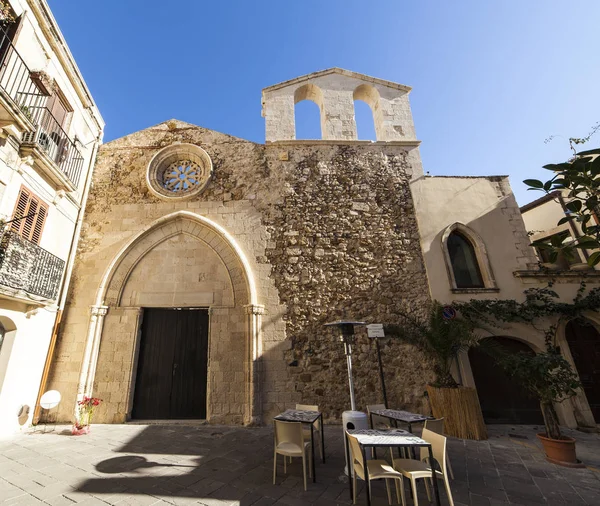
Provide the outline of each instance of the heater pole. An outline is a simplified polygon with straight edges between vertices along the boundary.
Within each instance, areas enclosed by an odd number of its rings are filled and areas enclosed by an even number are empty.
[[[348,375],[350,395],[351,409],[352,411],[356,411],[356,407],[355,400],[353,379],[352,368],[352,363],[351,352],[352,354],[351,344],[345,343],[345,349],[347,361]]]

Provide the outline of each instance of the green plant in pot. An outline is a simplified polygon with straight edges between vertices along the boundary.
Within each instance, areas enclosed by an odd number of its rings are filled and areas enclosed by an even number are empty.
[[[577,394],[576,389],[581,386],[577,376],[569,363],[561,354],[558,348],[552,345],[552,338],[557,330],[555,324],[546,331],[546,351],[536,354],[519,353],[509,354],[502,351],[489,351],[510,376],[514,377],[528,392],[539,400],[546,431],[545,434],[538,434],[538,438],[542,441],[548,460],[554,463],[562,464],[578,465],[575,450],[575,439],[565,436],[561,432],[557,415],[553,403],[559,403]]]
[[[491,334],[506,335],[506,323],[519,323],[529,325],[538,332],[543,332],[546,347],[543,352],[535,354],[522,353],[510,354],[499,347],[491,344],[492,340],[485,339],[486,345],[481,348],[492,356],[508,375],[516,379],[530,395],[539,400],[546,432],[538,435],[544,447],[548,460],[554,463],[575,467],[580,466],[576,458],[575,447],[575,439],[565,436],[561,433],[555,405],[577,394],[577,390],[581,387],[578,376],[557,345],[557,332],[571,320],[585,321],[585,314],[600,309],[600,288],[594,288],[587,292],[585,282],[582,282],[572,302],[562,302],[556,292],[552,290],[552,282],[547,287],[525,290],[525,301],[505,300],[474,300],[455,304],[462,317],[478,327],[487,329]],[[501,332],[494,331],[501,328]]]
[[[434,379],[426,388],[434,417],[445,417],[445,433],[458,437],[473,439],[485,439],[487,435],[479,403],[475,389],[460,386],[452,374],[452,370],[459,354],[478,344],[479,339],[471,322],[463,319],[445,319],[443,315],[443,306],[434,300],[426,319],[420,319],[408,314],[398,314],[399,324],[391,324],[385,325],[386,336],[394,337],[419,349],[429,360],[433,367]]]

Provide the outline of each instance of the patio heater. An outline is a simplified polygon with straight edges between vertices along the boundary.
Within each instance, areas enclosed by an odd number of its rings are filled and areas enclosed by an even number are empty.
[[[346,356],[350,397],[350,404],[351,410],[344,411],[342,414],[342,421],[344,433],[344,441],[346,460],[345,474],[348,475],[348,461],[349,457],[345,432],[348,429],[368,429],[368,418],[365,413],[356,410],[352,368],[352,350],[355,340],[354,326],[359,325],[365,325],[365,322],[343,320],[339,320],[325,324],[328,327],[337,327],[339,331],[339,339],[344,345],[344,351]]]

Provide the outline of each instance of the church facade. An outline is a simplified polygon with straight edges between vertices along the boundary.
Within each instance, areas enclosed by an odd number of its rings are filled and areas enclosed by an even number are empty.
[[[445,302],[474,298],[520,298],[525,287],[543,284],[525,227],[506,176],[437,178],[424,176],[406,86],[335,68],[300,77],[262,90],[267,143],[258,144],[176,120],[168,121],[103,145],[99,150],[69,293],[46,388],[59,390],[64,397],[52,420],[70,421],[78,399],[91,394],[104,400],[95,417],[97,423],[121,423],[129,420],[206,419],[211,423],[258,424],[298,402],[319,405],[328,420],[337,420],[348,405],[346,366],[340,342],[323,324],[342,318],[393,323],[401,310],[423,316],[432,298]],[[433,378],[429,363],[413,348],[390,340],[381,343],[390,404],[416,411],[428,411],[424,385]],[[375,349],[364,333],[359,333],[355,353],[355,383],[358,408],[381,401]],[[321,110],[321,140],[296,140],[293,107],[303,99],[315,102]],[[357,140],[353,101],[362,99],[371,107],[377,139],[373,142]],[[570,404],[559,407],[562,421],[572,426],[595,422],[584,393]],[[468,356],[464,356],[457,371],[465,385],[479,386]],[[515,328],[515,339],[539,351],[543,338]],[[579,286],[567,277],[559,289],[572,294]],[[457,250],[463,257],[461,269],[453,268]]]

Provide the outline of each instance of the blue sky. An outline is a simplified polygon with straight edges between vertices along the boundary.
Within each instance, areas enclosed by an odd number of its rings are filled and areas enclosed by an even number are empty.
[[[75,0],[48,1],[107,123],[105,142],[175,117],[176,118],[257,142],[264,142],[264,121],[261,115],[261,88],[304,74],[336,66],[412,86],[411,104],[425,170],[434,175],[508,175],[520,205],[541,195],[527,191],[521,181],[526,178],[542,178],[549,174],[540,166],[569,157],[568,136],[584,136],[600,118],[600,41],[597,36],[600,19],[600,3],[596,0],[454,0],[396,0],[360,2],[354,0],[256,1],[106,0],[102,2]],[[298,107],[298,131],[308,136],[319,131],[309,103]],[[357,109],[359,132],[364,138],[372,130],[364,106]],[[600,145],[600,133],[589,147]]]

